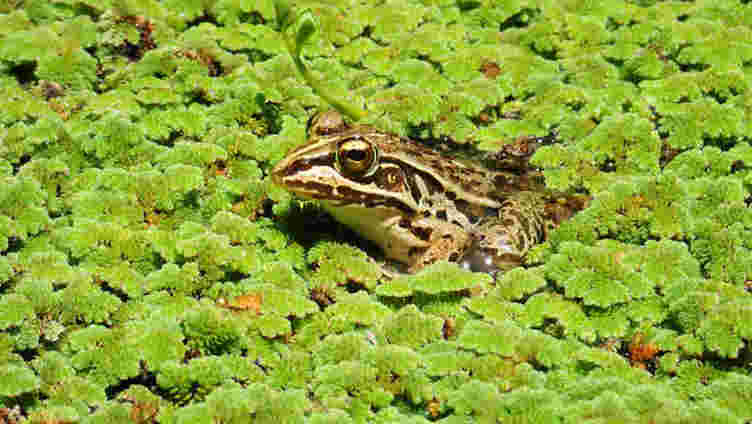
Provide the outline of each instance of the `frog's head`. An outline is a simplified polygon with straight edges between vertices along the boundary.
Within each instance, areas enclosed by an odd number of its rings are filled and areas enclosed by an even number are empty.
[[[292,151],[274,167],[271,175],[275,183],[303,198],[323,200],[328,207],[346,206],[368,208],[388,208],[408,214],[417,209],[417,203],[407,184],[407,176],[399,161],[392,160],[388,153],[397,151],[395,136],[386,134],[368,126],[347,126],[339,113],[329,111],[315,116],[309,124],[309,141]]]

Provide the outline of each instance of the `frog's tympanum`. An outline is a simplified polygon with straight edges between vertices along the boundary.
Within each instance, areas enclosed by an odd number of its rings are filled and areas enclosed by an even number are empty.
[[[543,240],[551,223],[546,217],[546,197],[540,178],[519,170],[491,170],[481,165],[450,157],[411,140],[381,131],[369,126],[347,126],[337,112],[325,112],[314,118],[311,125],[309,142],[288,154],[272,171],[273,181],[305,199],[317,199],[334,218],[380,246],[387,257],[405,264],[410,273],[438,260],[454,261],[469,269],[488,272],[507,269],[519,265],[530,248]]]

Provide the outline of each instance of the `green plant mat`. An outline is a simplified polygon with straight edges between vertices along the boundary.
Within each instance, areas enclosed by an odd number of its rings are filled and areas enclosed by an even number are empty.
[[[489,0],[336,0],[291,2],[286,37],[272,0],[11,0],[0,3],[0,421],[39,423],[565,423],[743,423],[752,419],[752,215],[750,209],[752,178],[752,2],[724,0],[673,1]],[[511,270],[496,280],[440,262],[416,275],[385,279],[372,248],[326,218],[315,204],[300,202],[270,182],[267,172],[291,149],[306,142],[306,123],[316,111],[327,109],[331,98],[350,105],[362,122],[428,143],[453,142],[459,150],[495,151],[520,136],[558,134],[556,142],[540,148],[532,159],[552,189],[578,191],[594,197],[589,207],[559,227],[530,255],[527,267]],[[297,46],[310,81],[299,73],[286,44],[302,28],[311,38]]]

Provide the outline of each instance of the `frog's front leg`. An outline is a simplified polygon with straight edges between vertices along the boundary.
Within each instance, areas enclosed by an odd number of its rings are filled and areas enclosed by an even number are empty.
[[[525,256],[534,245],[543,241],[546,233],[545,200],[541,193],[529,191],[522,191],[510,195],[502,204],[498,216],[487,218],[478,224],[472,235],[472,244],[460,261],[460,265],[468,269],[478,272],[486,272],[505,271],[520,265],[523,261]]]
[[[473,240],[470,234],[459,225],[441,220],[432,217],[415,220],[412,224],[412,230],[415,232],[425,234],[426,240],[425,246],[412,248],[408,257],[408,272],[413,273],[428,265],[441,260],[456,261],[463,256],[470,246]]]

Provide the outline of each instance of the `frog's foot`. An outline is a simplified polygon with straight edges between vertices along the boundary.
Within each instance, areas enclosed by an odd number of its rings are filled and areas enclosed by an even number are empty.
[[[524,256],[526,252],[514,246],[512,241],[507,233],[489,233],[485,234],[479,233],[469,248],[458,262],[461,267],[474,272],[480,272],[489,273],[495,275],[521,265],[524,260]]]

